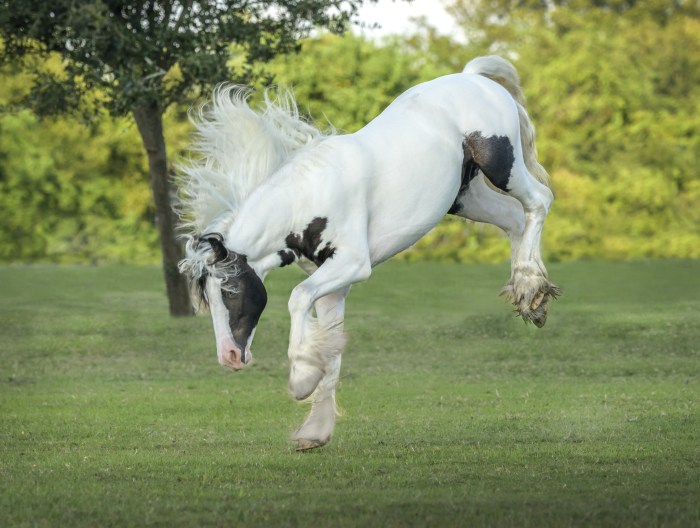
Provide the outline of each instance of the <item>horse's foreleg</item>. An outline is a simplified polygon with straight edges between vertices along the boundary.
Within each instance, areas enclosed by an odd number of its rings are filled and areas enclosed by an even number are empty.
[[[297,444],[297,450],[305,450],[323,446],[330,441],[335,425],[337,413],[335,394],[335,389],[339,376],[342,356],[340,352],[330,360],[326,366],[326,373],[319,383],[312,395],[312,407],[300,428],[292,434],[292,438]]]
[[[292,439],[296,441],[298,450],[305,450],[323,446],[329,442],[334,429],[337,413],[335,398],[335,391],[340,372],[342,348],[336,354],[329,358],[325,368],[325,374],[311,396],[312,407],[302,426],[292,435]],[[318,324],[322,327],[341,325],[344,319],[345,299],[350,287],[318,299],[314,305],[317,317]]]
[[[326,314],[319,317],[313,317],[312,310],[314,303],[330,294],[344,290],[351,284],[368,278],[371,272],[371,267],[368,255],[356,258],[351,258],[340,251],[328,260],[311,276],[294,289],[289,301],[291,320],[289,351],[290,367],[289,388],[295,399],[300,400],[308,398],[327,374],[334,357],[339,356],[345,345],[346,339],[343,327],[342,310],[329,309]]]

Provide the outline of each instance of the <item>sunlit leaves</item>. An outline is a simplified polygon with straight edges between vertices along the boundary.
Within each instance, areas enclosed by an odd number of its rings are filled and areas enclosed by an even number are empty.
[[[230,77],[227,65],[230,44],[239,44],[247,63],[268,61],[279,54],[297,50],[299,39],[315,27],[327,27],[341,32],[361,1],[329,2],[325,0],[279,0],[272,2],[250,2],[242,0],[195,1],[101,0],[36,2],[32,0],[3,0],[0,4],[0,37],[6,42],[0,58],[6,61],[29,55],[56,52],[65,59],[62,75],[51,75],[45,71],[29,101],[35,110],[54,115],[80,109],[81,98],[90,90],[98,88],[110,96],[105,102],[111,114],[122,115],[147,102],[157,101],[162,109],[180,100],[193,89],[217,83]],[[181,74],[163,82],[166,75],[176,66]],[[237,81],[250,81],[251,77],[242,77]]]

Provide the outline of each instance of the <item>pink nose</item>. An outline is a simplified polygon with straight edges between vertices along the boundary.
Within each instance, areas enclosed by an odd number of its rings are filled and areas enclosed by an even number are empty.
[[[218,361],[221,365],[234,370],[241,370],[250,360],[250,353],[242,350],[236,345],[232,339],[226,338],[218,345],[217,350]]]

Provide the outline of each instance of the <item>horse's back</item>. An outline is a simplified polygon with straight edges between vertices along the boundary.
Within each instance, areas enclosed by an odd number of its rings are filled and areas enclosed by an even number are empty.
[[[478,75],[455,74],[439,78],[413,87],[400,96],[374,120],[353,136],[362,146],[363,157],[368,158],[372,173],[368,179],[371,215],[369,228],[370,244],[375,262],[380,262],[414,243],[442,219],[454,201],[460,187],[463,156],[462,142],[466,134],[478,131],[485,136],[506,134],[517,138],[519,128],[516,104],[507,91],[495,82]]]
[[[378,116],[357,133],[375,142],[377,136],[386,135],[387,131],[393,131],[397,137],[408,141],[411,135],[416,136],[416,141],[429,142],[445,139],[450,142],[455,134],[462,135],[477,129],[487,135],[496,131],[501,132],[504,127],[518,130],[517,108],[510,94],[498,83],[480,75],[459,73],[448,75],[416,85],[399,96]]]

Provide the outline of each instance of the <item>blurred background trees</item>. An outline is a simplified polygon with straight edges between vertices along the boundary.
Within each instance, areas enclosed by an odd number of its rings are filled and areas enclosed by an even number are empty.
[[[79,115],[90,120],[105,110],[114,118],[129,114],[134,119],[147,156],[155,219],[170,310],[173,315],[192,314],[187,283],[177,270],[183,253],[175,232],[177,221],[171,198],[174,193],[163,130],[163,114],[171,105],[184,103],[199,91],[227,79],[248,83],[256,78],[253,65],[297,49],[300,38],[316,27],[342,33],[361,0],[330,1],[326,0],[278,0],[263,2],[239,0],[55,0],[48,2],[33,0],[0,0],[0,63],[28,73],[31,80],[27,92],[11,93],[20,105],[31,108],[39,116]],[[242,59],[236,77],[229,67],[230,50],[233,46]],[[101,195],[100,206],[110,210],[108,195],[119,194],[111,191]],[[57,197],[49,190],[42,204],[50,206]]]
[[[545,232],[545,247],[550,258],[566,259],[581,258],[700,257],[700,182],[698,164],[700,153],[700,2],[677,0],[550,0],[545,2],[532,0],[464,0],[453,5],[453,12],[467,30],[479,51],[497,51],[517,60],[530,110],[538,129],[540,156],[553,177],[553,186],[558,199]]]
[[[557,199],[544,233],[547,259],[700,257],[700,10],[698,1],[570,0],[460,0],[450,5],[468,40],[444,37],[424,26],[415,35],[374,42],[351,33],[340,36],[322,33],[303,41],[299,53],[277,57],[267,64],[242,60],[238,46],[228,47],[230,72],[220,81],[247,79],[261,86],[269,80],[293,87],[300,105],[323,127],[329,122],[343,132],[351,132],[364,125],[405,89],[421,81],[458,70],[474,55],[497,52],[511,59],[519,69],[532,117],[537,127],[540,158],[551,173]],[[160,253],[146,166],[137,129],[128,119],[102,114],[85,126],[79,117],[38,118],[40,109],[19,108],[15,101],[30,92],[36,78],[6,63],[0,70],[0,260],[7,261],[100,262],[158,262]],[[458,261],[506,261],[509,245],[496,229],[449,218],[400,258]],[[192,97],[164,112],[164,131],[172,160],[185,155],[189,128],[185,114]],[[50,53],[42,58],[40,66],[61,76],[66,64]],[[83,102],[103,102],[105,94],[94,88],[83,97]]]

